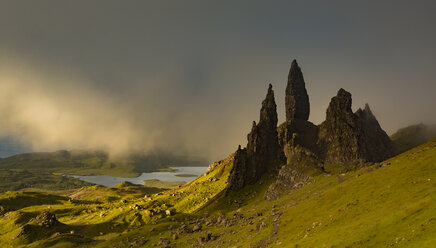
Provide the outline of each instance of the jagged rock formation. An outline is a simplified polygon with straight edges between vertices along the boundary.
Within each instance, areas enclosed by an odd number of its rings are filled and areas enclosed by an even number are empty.
[[[276,182],[269,187],[264,196],[265,200],[272,200],[276,199],[288,189],[295,189],[309,183],[312,175],[322,173],[323,169],[323,165],[316,154],[320,151],[317,145],[319,129],[316,125],[308,121],[310,110],[309,101],[302,72],[295,59],[292,63],[288,78],[288,82],[286,90],[286,121],[278,127],[279,139],[279,143],[287,159],[286,164],[282,166],[278,174]]]
[[[358,109],[355,114],[359,121],[362,128],[363,134],[361,137],[360,144],[362,145],[361,149],[365,160],[373,162],[377,162],[382,161],[394,155],[395,151],[391,140],[384,130],[383,130],[375,117],[372,112],[368,104],[366,104],[364,109]]]
[[[242,149],[240,145],[235,153],[233,165],[231,172],[228,179],[228,186],[229,190],[238,190],[245,186],[248,182],[249,181],[253,180],[253,178],[249,178],[248,174],[253,174],[251,173],[247,173],[248,170],[256,170],[253,168],[247,168],[252,165],[248,165],[247,158],[247,150],[246,148]]]
[[[242,149],[239,147],[235,154],[233,167],[229,177],[229,184],[228,188],[231,190],[237,190],[246,185],[255,183],[260,177],[268,171],[272,171],[275,169],[274,162],[283,158],[281,149],[278,143],[277,126],[277,116],[276,105],[274,97],[274,93],[270,83],[266,98],[262,103],[262,107],[260,113],[260,119],[258,124],[253,122],[252,130],[247,136],[248,141],[247,148]]]
[[[351,107],[352,101],[350,93],[342,89],[340,89],[335,97],[332,98],[326,113],[326,119],[320,126],[319,139],[318,144],[321,148],[321,156],[327,164],[339,163],[340,164],[353,164],[362,162],[360,155],[358,143],[362,132],[357,118],[352,111]]]
[[[378,122],[367,105],[364,110],[359,109],[356,113],[352,112],[351,107],[352,101],[351,94],[343,89],[340,89],[335,97],[333,97],[327,110],[326,119],[320,126],[318,145],[321,151],[321,156],[325,161],[326,164],[351,164],[356,165],[368,162],[379,162],[393,155],[394,154],[392,144],[388,136],[381,128]]]
[[[321,125],[317,126],[308,121],[310,110],[309,101],[302,72],[296,61],[293,60],[289,74],[286,92],[286,121],[276,129],[277,121],[276,106],[271,84],[269,87],[267,96],[262,105],[259,124],[253,123],[252,129],[248,136],[247,148],[242,149],[239,147],[235,154],[234,165],[230,175],[228,189],[237,190],[248,184],[254,184],[265,172],[276,170],[277,181],[272,184],[265,195],[265,199],[275,199],[287,188],[295,188],[309,181],[311,176],[327,171],[333,173],[350,170],[367,163],[378,162],[394,155],[392,143],[379,124],[368,105],[353,113],[351,107],[352,103],[351,94],[343,89],[339,90],[336,96],[332,98],[326,113],[326,119]],[[271,164],[275,159],[277,165],[286,164],[279,169]]]
[[[294,119],[308,120],[310,111],[309,98],[305,87],[305,83],[303,75],[301,69],[296,61],[297,60],[293,60],[289,73],[288,77],[288,81],[286,89],[286,95],[285,99],[286,109],[286,120],[288,121]]]

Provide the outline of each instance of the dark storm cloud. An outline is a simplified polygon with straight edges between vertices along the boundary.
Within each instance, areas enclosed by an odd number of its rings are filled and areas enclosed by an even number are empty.
[[[148,150],[158,148],[205,155],[215,159],[233,151],[237,144],[244,142],[252,120],[257,120],[260,103],[270,82],[274,85],[279,109],[279,118],[283,121],[284,89],[291,59],[296,58],[303,69],[311,102],[311,120],[318,124],[325,118],[325,110],[331,98],[341,86],[352,93],[355,109],[368,101],[384,128],[389,132],[406,125],[418,122],[436,122],[433,112],[436,73],[434,69],[436,54],[436,35],[433,31],[435,4],[430,1],[409,2],[403,1],[333,1],[317,3],[313,1],[0,1],[0,94],[2,115],[8,117],[1,120],[3,135],[13,135],[32,145],[35,150],[83,147],[98,147],[120,152],[131,149]]]

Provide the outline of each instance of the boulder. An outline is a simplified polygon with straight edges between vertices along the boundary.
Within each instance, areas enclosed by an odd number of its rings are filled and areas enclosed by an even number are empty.
[[[55,214],[47,212],[44,212],[36,217],[35,219],[36,223],[37,223],[41,226],[50,228],[56,226],[60,224],[55,215]]]

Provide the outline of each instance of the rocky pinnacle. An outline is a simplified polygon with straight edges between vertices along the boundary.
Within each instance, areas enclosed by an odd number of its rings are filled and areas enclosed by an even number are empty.
[[[286,120],[288,121],[295,118],[297,119],[308,120],[310,112],[309,98],[305,87],[305,83],[304,79],[303,74],[296,60],[293,60],[290,68],[286,90],[285,106],[286,114]]]
[[[343,89],[339,90],[331,100],[326,112],[326,119],[321,125],[317,126],[308,121],[310,109],[308,97],[302,72],[295,59],[291,64],[286,92],[286,122],[277,127],[277,113],[273,90],[270,84],[266,96],[262,103],[259,122],[253,122],[251,131],[247,136],[248,141],[246,148],[239,147],[234,156],[234,163],[228,181],[228,190],[238,190],[249,184],[255,184],[264,174],[278,175],[281,181],[270,189],[266,199],[272,199],[284,188],[294,188],[309,181],[305,173],[314,173],[348,171],[369,163],[382,161],[392,156],[394,152],[391,141],[388,136],[383,130],[368,105],[353,114],[352,107],[352,95]]]
[[[265,100],[263,100],[260,115],[260,119],[258,123],[254,122],[253,123],[251,132],[247,136],[248,141],[247,148],[241,149],[240,147],[235,154],[234,165],[229,177],[229,189],[233,190],[237,190],[246,185],[255,183],[263,174],[272,169],[272,163],[278,159],[283,158],[282,152],[278,143],[277,128],[277,116],[276,105],[274,97],[274,92],[270,83]]]
[[[318,142],[324,152],[325,164],[332,164],[338,163],[343,164],[356,164],[368,162],[378,162],[388,158],[393,155],[392,143],[387,135],[380,126],[368,105],[365,106],[364,110],[360,109],[353,114],[351,107],[352,103],[351,94],[341,88],[335,97],[332,98],[326,113],[326,120],[321,124]]]

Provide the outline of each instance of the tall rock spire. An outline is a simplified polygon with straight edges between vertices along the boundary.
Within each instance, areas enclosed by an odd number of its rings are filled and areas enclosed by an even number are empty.
[[[288,77],[288,81],[286,89],[285,107],[286,109],[286,120],[288,121],[295,118],[296,119],[308,120],[310,112],[309,98],[305,87],[305,83],[302,71],[298,64],[296,60],[293,60],[291,66]]]
[[[248,142],[247,147],[248,153],[256,153],[256,151],[260,151],[262,154],[261,156],[266,157],[261,159],[266,162],[272,159],[276,159],[280,148],[278,141],[277,126],[278,119],[277,114],[276,105],[274,96],[274,92],[270,83],[269,85],[267,93],[265,98],[262,103],[262,106],[260,112],[260,119],[257,125],[248,136]],[[261,171],[264,169],[260,169]]]
[[[276,137],[277,135],[277,131],[276,131],[278,119],[277,114],[277,107],[275,101],[274,95],[274,91],[272,90],[272,86],[273,85],[269,84],[267,94],[265,98],[262,103],[262,106],[260,112],[260,118],[259,125],[264,127],[265,130],[268,130],[268,132],[274,132]],[[274,134],[270,135],[274,137]]]
[[[274,169],[275,165],[274,163],[283,158],[283,154],[278,143],[277,126],[277,116],[276,105],[274,97],[274,92],[270,83],[266,97],[263,101],[260,113],[260,119],[258,123],[253,122],[252,130],[247,136],[248,141],[247,148],[242,149],[238,148],[237,152],[235,153],[234,164],[228,180],[229,184],[228,188],[231,190],[238,190],[246,185],[255,183],[265,173]]]

